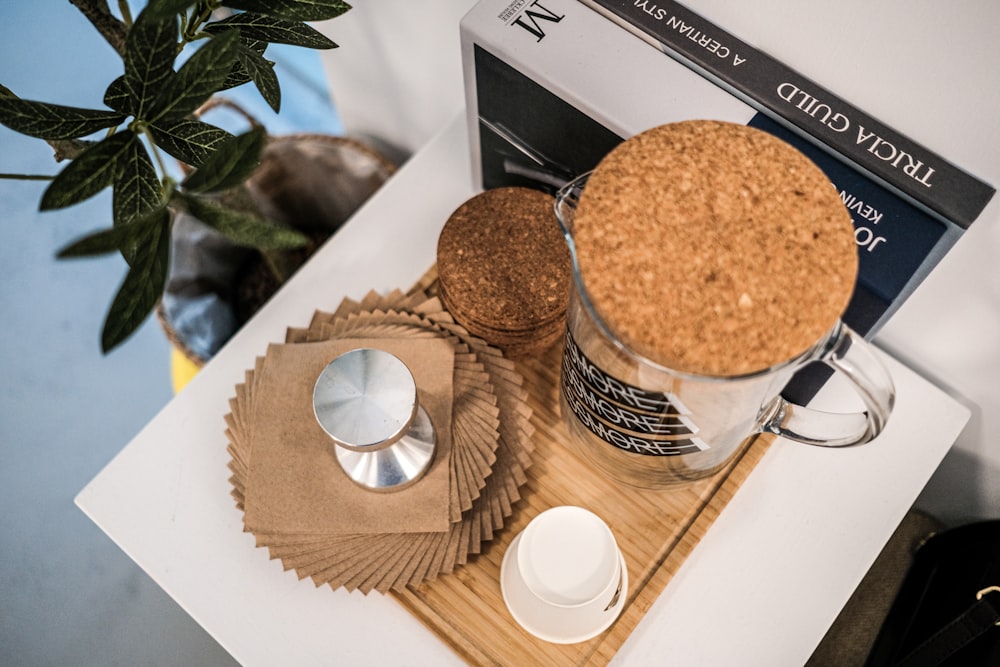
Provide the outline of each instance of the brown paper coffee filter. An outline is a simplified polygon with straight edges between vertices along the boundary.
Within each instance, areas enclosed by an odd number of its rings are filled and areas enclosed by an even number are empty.
[[[362,339],[345,339],[323,343],[311,343],[301,348],[295,348],[296,351],[311,347],[336,345],[345,349],[355,349],[359,347],[372,347],[377,345],[388,351],[396,353],[401,358],[406,359],[400,350],[401,341]],[[424,493],[430,495],[436,499],[449,498],[448,509],[448,522],[457,521],[460,516],[460,503],[449,475],[447,491],[442,491],[439,484],[438,489],[433,489],[425,483],[417,484],[412,488],[423,487]],[[379,516],[373,521],[362,512],[348,512],[354,522],[364,524],[364,530],[359,530],[356,525],[353,530],[337,530],[325,529],[322,534],[364,532],[382,532],[384,519]],[[446,465],[455,460],[453,456],[449,456],[448,440],[441,441],[439,432],[439,450],[440,460]],[[396,519],[407,526],[407,530],[415,531],[429,528],[404,516]],[[350,484],[346,488],[360,494],[366,499],[370,497],[372,493]],[[410,489],[388,495],[393,498],[402,496],[398,502],[411,502],[406,496]],[[424,346],[435,341],[405,341],[405,346]],[[434,423],[450,423],[445,418],[435,419],[435,413],[428,409]],[[428,356],[425,361],[434,367],[441,361],[440,357],[435,361],[433,356]],[[253,530],[258,533],[268,532],[264,526],[252,525]],[[288,531],[292,526],[280,517],[277,518]],[[248,512],[247,519],[248,525],[254,522],[253,512]],[[449,439],[451,434],[449,429],[444,435]],[[295,489],[297,495],[302,494],[302,489]],[[444,530],[447,526],[439,525],[438,529]],[[337,465],[335,473],[342,473]],[[449,366],[446,364],[439,369],[445,369]],[[376,504],[382,502],[376,497]],[[422,398],[420,404],[425,405]],[[470,501],[464,503],[469,506]],[[432,470],[436,469],[436,463]],[[442,344],[439,339],[437,343]]]
[[[497,440],[498,411],[489,378],[467,346],[461,345],[461,353],[456,353],[454,366],[455,402],[464,409],[455,412],[453,427],[462,426],[462,433],[470,436],[468,442],[471,446],[458,448],[453,459],[453,468],[458,484],[456,488],[462,502],[460,509],[464,511],[478,494],[492,468],[479,468],[476,475],[467,474],[473,467],[469,459],[486,458],[492,463]],[[428,328],[416,317],[393,312],[387,313],[378,312],[360,313],[332,323],[324,322],[318,326],[324,337],[374,336],[381,332],[395,337],[438,338],[440,334]]]
[[[332,441],[318,424],[313,413],[312,394],[316,379],[330,361],[349,350],[376,346],[395,355],[407,365],[416,380],[420,403],[435,425],[451,424],[452,377],[451,373],[452,347],[444,340],[363,339],[269,346],[262,372],[256,376],[251,441],[252,457],[248,472],[244,522],[253,532],[267,533],[285,530],[307,533],[330,534],[442,531],[449,527],[449,465],[451,449],[451,428],[436,426],[437,451],[431,467],[419,483],[393,493],[375,494],[350,481],[335,458]]]
[[[851,219],[831,181],[804,154],[771,134],[746,126],[714,121],[687,121],[658,127],[623,142],[604,158],[587,181],[574,217],[573,233],[581,274],[594,306],[613,332],[636,352],[676,370],[712,375],[737,375],[761,370],[795,358],[820,341],[839,319],[853,294],[858,262]]]
[[[326,340],[347,342],[363,335],[377,341],[400,337],[409,342],[428,340],[447,341],[454,359],[453,385],[466,389],[457,391],[451,408],[455,412],[451,458],[458,466],[449,466],[449,485],[472,489],[480,485],[478,492],[460,493],[463,510],[445,531],[336,535],[297,530],[285,524],[254,532],[258,546],[267,547],[272,558],[280,558],[286,569],[294,569],[300,578],[309,577],[316,583],[366,592],[400,589],[453,571],[502,527],[520,493],[531,458],[531,410],[523,403],[526,396],[512,362],[456,324],[437,299],[418,292],[408,295],[397,291],[383,297],[372,291],[360,301],[345,299],[333,313],[317,311],[307,328],[288,329],[288,348]],[[267,358],[261,358],[237,388],[226,419],[234,499],[243,510],[247,490],[253,493],[252,471],[257,464],[253,444],[266,409],[261,407],[271,395],[265,384],[274,380]],[[447,496],[456,498],[450,487]]]

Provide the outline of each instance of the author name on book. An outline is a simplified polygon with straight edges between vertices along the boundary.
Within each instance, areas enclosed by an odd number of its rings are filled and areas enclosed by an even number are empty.
[[[928,188],[932,187],[932,179],[935,169],[876,133],[867,129],[860,123],[854,124],[846,114],[836,110],[793,82],[782,82],[776,88],[777,95],[794,108],[837,133],[847,133],[853,129],[855,144],[916,182]]]

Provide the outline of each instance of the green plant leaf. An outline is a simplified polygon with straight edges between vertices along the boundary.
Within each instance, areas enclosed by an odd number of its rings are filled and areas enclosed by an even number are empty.
[[[179,160],[193,167],[200,167],[209,156],[221,143],[233,135],[215,126],[200,121],[189,119],[181,119],[176,121],[154,124],[149,127],[158,147]]]
[[[115,227],[126,226],[135,221],[140,220],[155,210],[163,206],[163,196],[162,189],[157,173],[145,147],[141,141],[135,141],[130,144],[121,169],[113,184],[113,218]],[[125,260],[132,265],[138,250],[133,244],[124,244],[119,246]]]
[[[60,259],[68,259],[99,256],[122,250],[126,247],[139,247],[149,236],[148,226],[157,223],[161,214],[159,208],[147,213],[144,217],[126,224],[119,225],[97,231],[86,235],[74,241],[60,250],[56,256]]]
[[[137,241],[138,252],[107,314],[102,334],[102,349],[104,353],[109,352],[126,339],[139,327],[153,309],[163,293],[168,273],[170,242],[170,212],[165,206],[138,223],[143,234]]]
[[[132,106],[136,116],[142,118],[150,105],[160,91],[174,75],[173,66],[178,50],[178,21],[176,15],[165,19],[157,17],[156,12],[142,11],[128,32],[123,60],[125,67],[125,84],[132,98]]]
[[[125,120],[125,115],[115,112],[72,107],[20,99],[15,97],[1,96],[0,101],[0,123],[15,131],[34,137],[50,140],[72,139],[87,136],[96,132],[116,125]]]
[[[258,55],[262,56],[270,44],[266,41],[262,39],[253,39],[242,34],[240,36],[240,42],[246,47]]]
[[[238,55],[239,61],[245,72],[247,72],[264,99],[277,114],[280,110],[281,96],[279,81],[274,70],[274,63],[267,60],[253,51],[244,48]]]
[[[206,25],[205,30],[211,33],[219,33],[232,28],[238,28],[244,37],[275,43],[279,43],[318,49],[337,48],[336,44],[307,24],[248,12],[234,15],[220,21]]]
[[[237,60],[237,55],[241,47],[238,31],[227,31],[217,35],[200,48],[185,62],[174,76],[170,77],[158,93],[147,114],[149,120],[154,123],[162,119],[171,120],[190,114],[206,101],[221,88],[228,74]]]
[[[182,183],[182,187],[190,192],[197,193],[218,192],[241,184],[259,166],[261,153],[266,143],[266,134],[262,128],[258,128],[222,142],[212,155]]]
[[[239,62],[237,61],[227,76],[220,89],[220,91],[228,90],[245,84],[251,81],[250,77]]]
[[[330,19],[340,15],[351,9],[351,5],[341,0],[223,0],[223,4],[230,8],[263,14],[284,19],[300,21],[314,21]]]
[[[87,199],[113,183],[129,153],[131,143],[140,141],[132,132],[119,132],[91,146],[68,164],[54,179],[42,195],[40,209],[47,210],[67,207]]]
[[[249,82],[252,80],[238,58],[229,73],[220,90],[230,89]],[[247,50],[262,57],[268,45],[266,41],[248,39],[241,36],[241,53]]]
[[[241,43],[247,48],[262,56],[263,56],[269,44],[268,41],[249,38],[241,34]]]
[[[265,250],[278,250],[302,247],[309,242],[309,238],[295,230],[275,224],[257,216],[229,209],[197,195],[178,194],[182,204],[189,213],[208,226],[214,229],[238,245]]]
[[[142,141],[134,141],[129,144],[121,170],[114,182],[113,220],[116,226],[127,224],[143,217],[162,205],[162,187],[154,165]]]
[[[135,111],[132,95],[126,83],[124,74],[114,80],[107,88],[103,99],[104,103],[110,108],[126,116],[131,116],[135,115]]]
[[[97,256],[119,251],[123,245],[131,244],[131,236],[135,236],[139,225],[125,225],[101,230],[77,239],[59,251],[57,257],[62,259]]]

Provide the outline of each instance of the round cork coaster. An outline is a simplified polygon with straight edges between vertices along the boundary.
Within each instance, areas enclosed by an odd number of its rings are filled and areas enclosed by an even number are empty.
[[[638,353],[675,370],[708,375],[729,376],[756,372],[795,358],[813,346],[834,326],[848,304],[856,281],[858,261],[851,219],[836,190],[824,173],[801,152],[770,134],[746,126],[714,121],[688,121],[656,127],[625,141],[604,158],[587,181],[574,218],[574,241],[584,284],[599,315],[621,340]]]
[[[561,333],[567,304],[571,275],[569,251],[554,214],[554,197],[530,188],[507,187],[488,190],[469,199],[451,214],[438,238],[437,263],[441,298],[456,321],[488,342],[508,351],[509,347],[525,353],[546,346]]]

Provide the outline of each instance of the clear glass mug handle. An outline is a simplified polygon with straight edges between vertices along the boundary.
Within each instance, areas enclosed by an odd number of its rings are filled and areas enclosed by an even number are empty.
[[[817,359],[843,375],[850,383],[862,400],[866,409],[862,412],[850,413],[830,413],[792,403],[779,396],[761,427],[763,432],[770,432],[795,441],[818,446],[837,447],[863,444],[875,438],[883,429],[891,413],[895,398],[895,389],[887,369],[875,355],[870,344],[846,325],[840,324]]]

